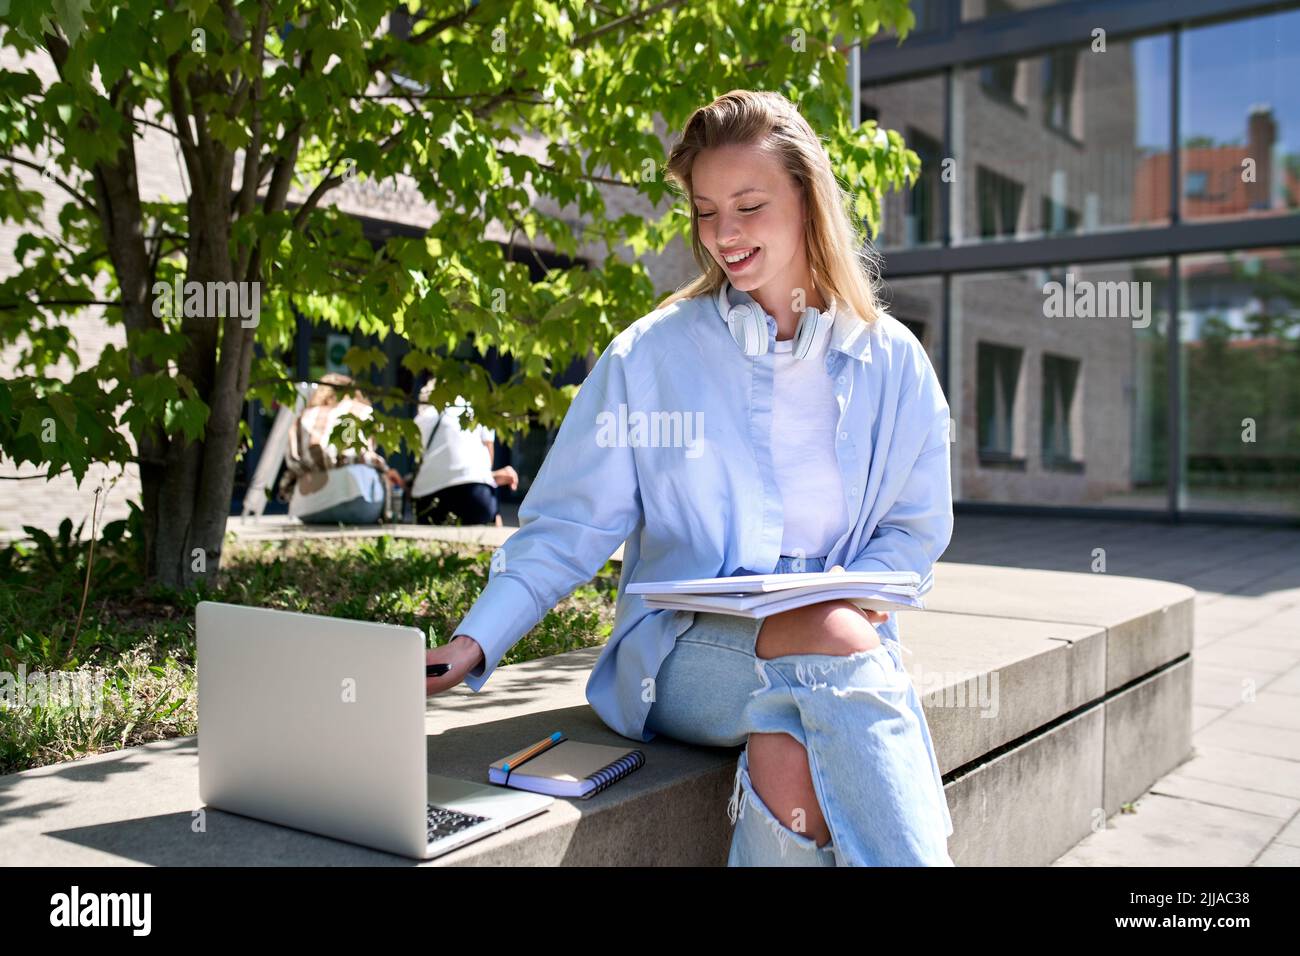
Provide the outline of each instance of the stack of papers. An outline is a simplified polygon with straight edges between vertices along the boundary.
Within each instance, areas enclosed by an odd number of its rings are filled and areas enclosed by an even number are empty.
[[[925,609],[918,592],[922,578],[915,572],[870,572],[826,572],[765,574],[629,584],[627,592],[642,595],[648,607],[731,614],[749,618],[761,618],[810,604],[839,599],[847,600],[861,608],[886,612]]]

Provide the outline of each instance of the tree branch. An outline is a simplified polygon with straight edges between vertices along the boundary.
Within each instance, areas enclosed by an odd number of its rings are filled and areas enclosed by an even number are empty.
[[[263,205],[263,210],[268,213],[279,212],[283,210],[292,181],[302,134],[306,124],[306,117],[300,114],[295,124],[286,130],[280,141],[286,147],[276,160],[272,177]],[[301,79],[305,79],[312,64],[311,50],[306,50],[301,53],[299,71]]]
[[[180,144],[192,185],[200,176],[200,169],[196,145],[190,125],[189,112],[185,102],[185,94],[177,75],[180,58],[180,53],[174,53],[167,60],[169,100],[176,125],[176,137]]]
[[[161,131],[174,138],[180,139],[176,130],[144,118],[135,116],[133,112],[132,121]]]
[[[666,9],[672,8],[680,5],[683,0],[664,0],[658,4],[633,12],[594,29],[588,33],[576,38],[570,46],[574,49],[582,49],[606,34],[638,22]]]
[[[344,181],[344,177],[327,175],[315,188],[299,208],[294,218],[293,223],[295,229],[300,228],[310,213],[326,193],[340,184]],[[378,148],[381,154],[386,154],[391,150],[405,130],[399,127]],[[330,162],[329,167],[331,173],[346,150],[345,146],[335,159]]]
[[[102,218],[100,210],[91,198],[58,176],[47,172],[47,168],[38,165],[34,163],[6,153],[0,153],[0,158],[16,164],[30,168],[55,182],[71,195],[78,200],[92,213],[98,218]]]
[[[243,180],[238,200],[237,212],[240,219],[248,217],[253,211],[256,201],[256,191],[262,176],[260,156],[262,147],[263,127],[262,113],[264,40],[268,24],[268,8],[264,0],[260,6],[256,32],[253,38],[252,53],[255,64],[256,75],[247,88],[252,90],[251,140],[244,151],[243,170]],[[254,251],[259,241],[254,240],[240,247],[235,273],[238,277],[245,275],[254,259]]]
[[[0,311],[9,310],[16,310],[25,306],[36,306],[40,307],[56,305],[97,305],[120,308],[124,304],[120,301],[110,301],[91,299],[51,299],[37,301],[25,300],[21,302],[7,303],[0,303]]]

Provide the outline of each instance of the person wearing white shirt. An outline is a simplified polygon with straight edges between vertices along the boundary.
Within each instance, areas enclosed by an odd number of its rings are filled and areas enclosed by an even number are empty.
[[[492,470],[495,433],[481,425],[469,430],[463,429],[461,419],[473,407],[459,394],[451,406],[441,410],[427,402],[433,385],[431,381],[422,391],[415,423],[420,430],[423,459],[411,487],[411,496],[417,523],[444,524],[502,524],[495,488],[502,484],[517,488],[518,476],[512,467]]]

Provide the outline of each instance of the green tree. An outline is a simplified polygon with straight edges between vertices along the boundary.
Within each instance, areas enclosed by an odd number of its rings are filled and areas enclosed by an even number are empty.
[[[914,21],[905,0],[854,2],[510,2],[483,0],[424,3],[406,40],[387,31],[393,0],[55,0],[49,5],[0,0],[1,48],[50,59],[58,79],[48,83],[26,68],[0,71],[0,218],[39,227],[44,194],[22,186],[17,169],[38,170],[61,196],[57,230],[30,229],[17,242],[18,273],[0,283],[0,346],[20,345],[19,373],[0,385],[0,452],[82,478],[91,462],[134,463],[140,470],[148,574],[163,584],[181,587],[218,568],[247,398],[289,398],[291,377],[274,356],[293,340],[294,308],[346,330],[405,336],[413,348],[403,363],[438,376],[437,403],[465,394],[483,423],[507,436],[560,420],[577,387],[555,388],[546,376],[603,345],[656,301],[645,269],[615,254],[621,243],[640,256],[688,234],[689,211],[671,201],[658,219],[609,214],[600,188],[635,190],[660,209],[664,150],[653,123],[678,130],[692,110],[728,88],[776,89],[790,95],[822,135],[861,217],[875,230],[881,192],[915,177],[919,163],[897,133],[852,126],[847,71],[849,43],[890,27],[904,37]],[[350,177],[378,180],[408,174],[439,213],[425,236],[370,246],[357,223],[325,200]],[[182,158],[189,193],[175,202],[140,194],[138,142],[146,129],[169,134]],[[588,269],[552,270],[537,284],[488,232],[494,222],[510,233],[510,245],[543,236],[563,255],[593,241],[608,252]],[[189,302],[169,309],[159,290],[176,282],[260,284],[258,320]],[[91,303],[124,328],[126,344],[82,368],[65,319]],[[477,368],[445,357],[471,335],[476,346],[514,354],[521,375],[498,388]],[[410,423],[380,414],[375,429],[389,448],[415,434]],[[379,350],[353,350],[348,362],[358,373],[385,361]],[[575,214],[564,218],[539,213],[533,196],[546,196]],[[75,365],[70,381],[51,374],[61,356]],[[544,160],[520,145],[526,136],[547,144]],[[203,573],[190,558],[196,548],[207,556]]]
[[[1189,482],[1202,487],[1252,485],[1295,496],[1300,430],[1300,250],[1286,249],[1253,254],[1228,253],[1216,268],[1188,276],[1183,295],[1184,309],[1197,313],[1200,300],[1219,302],[1227,290],[1252,306],[1235,325],[1216,310],[1205,311],[1197,335],[1185,347],[1186,421]],[[1254,421],[1254,440],[1243,441],[1244,421]]]

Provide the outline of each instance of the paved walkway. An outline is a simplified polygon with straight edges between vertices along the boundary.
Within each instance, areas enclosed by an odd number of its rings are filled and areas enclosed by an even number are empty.
[[[1003,566],[1099,573],[1103,557],[1106,573],[1179,582],[1197,589],[1194,666],[1193,755],[1144,795],[1056,861],[1055,866],[1300,866],[1300,606],[1300,529],[1138,522],[1097,519],[960,515],[945,560]],[[509,535],[510,528],[448,528],[397,526],[365,533],[478,541],[492,547]],[[338,535],[338,530],[309,529],[281,517],[231,523],[231,530],[244,539]],[[507,526],[516,524],[512,508],[503,516]]]
[[[1172,581],[1196,588],[1193,712],[1193,755],[1133,803],[1133,813],[1120,812],[1056,861],[1055,866],[1300,866],[1300,602],[1300,530],[1080,519],[959,516],[946,561],[1092,572],[1095,549],[1103,549],[1107,573]]]

